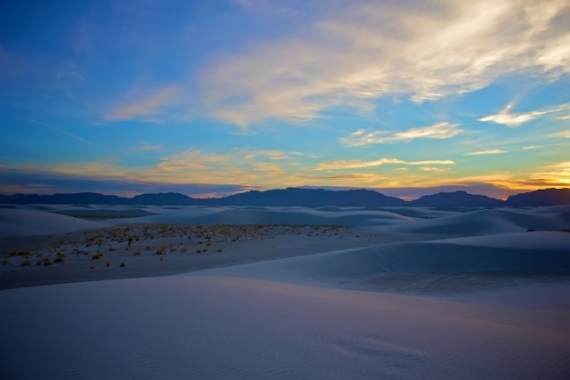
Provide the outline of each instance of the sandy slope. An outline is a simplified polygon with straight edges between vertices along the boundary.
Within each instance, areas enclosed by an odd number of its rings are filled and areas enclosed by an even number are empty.
[[[566,379],[570,378],[570,281],[570,233],[549,231],[568,228],[563,208],[546,208],[541,210],[501,209],[445,215],[435,219],[418,219],[384,211],[335,209],[231,208],[182,208],[154,210],[157,215],[112,221],[108,224],[167,222],[214,224],[222,220],[236,224],[253,223],[343,224],[356,225],[369,233],[382,231],[381,237],[368,237],[358,245],[344,250],[340,245],[359,242],[355,234],[341,236],[330,230],[321,236],[302,234],[283,235],[283,252],[319,247],[318,254],[249,263],[174,276],[65,284],[0,291],[0,377],[14,379],[90,379],[159,378],[182,379],[348,379],[482,379]],[[269,235],[244,248],[260,260],[276,240]],[[450,236],[446,240],[405,242],[403,232],[415,232],[433,239],[427,232]],[[38,222],[25,213],[15,213],[19,232]],[[39,215],[40,220],[69,219],[60,215]],[[177,265],[194,260],[193,256],[179,256]],[[149,255],[140,262],[160,263]]]
[[[480,236],[500,234],[522,232],[529,230],[559,230],[570,229],[570,221],[565,220],[564,215],[554,214],[550,212],[543,214],[537,214],[523,210],[505,209],[497,209],[493,210],[481,210],[441,217],[436,219],[422,220],[416,221],[412,223],[402,223],[392,226],[386,228],[385,231],[397,233],[407,232],[408,233],[419,233],[442,234],[465,236]]]
[[[413,220],[409,217],[385,211],[369,211],[355,210],[351,211],[339,210],[331,211],[319,210],[297,207],[284,208],[272,207],[261,208],[229,207],[201,208],[186,208],[167,212],[156,215],[127,220],[118,220],[109,222],[116,225],[135,223],[178,223],[201,224],[253,224],[320,225],[367,226],[387,225],[399,222]]]
[[[485,237],[461,238],[424,242],[385,244],[324,253],[320,254],[218,269],[213,269],[202,273],[214,275],[234,276],[315,285],[344,286],[348,283],[377,283],[382,279],[382,289],[391,289],[402,290],[400,285],[405,285],[408,290],[411,284],[416,284],[411,289],[418,291],[424,289],[434,290],[433,285],[450,276],[465,274],[495,274],[491,278],[497,286],[496,276],[508,274],[507,280],[511,280],[513,276],[541,275],[542,280],[547,275],[570,276],[570,233],[558,232],[535,232]],[[454,291],[452,286],[441,290]],[[484,285],[478,281],[477,286]]]
[[[19,209],[0,209],[0,236],[24,236],[39,235],[56,234],[87,229],[91,229],[107,227],[108,225],[104,223],[88,221],[67,216],[54,214],[42,211]]]
[[[17,379],[57,378],[62,379],[185,378],[208,379],[326,379],[441,378],[567,379],[570,374],[570,314],[566,311],[533,310],[454,302],[430,298],[326,288],[252,279],[209,276],[179,276],[152,279],[111,281],[0,291],[0,303],[11,311],[0,315],[1,350],[0,369],[6,378]]]

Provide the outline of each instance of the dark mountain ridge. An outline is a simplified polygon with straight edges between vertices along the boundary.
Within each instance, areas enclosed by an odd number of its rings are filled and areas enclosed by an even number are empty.
[[[509,197],[506,201],[508,205],[516,207],[537,206],[548,206],[570,204],[570,188],[556,189],[552,188],[550,189],[544,189],[531,192],[517,194]]]
[[[456,191],[454,192],[442,192],[432,195],[423,196],[415,200],[408,202],[409,206],[440,207],[497,207],[505,205],[505,202],[501,200],[481,195],[470,194],[464,191]]]
[[[217,205],[240,206],[298,206],[311,207],[334,206],[377,206],[386,207],[395,206],[448,207],[498,207],[502,206],[523,207],[561,205],[570,204],[570,189],[547,189],[518,194],[510,197],[505,201],[481,195],[471,194],[464,191],[444,192],[421,197],[412,201],[407,201],[394,197],[387,196],[376,191],[363,189],[338,191],[319,189],[288,188],[263,191],[254,190],[221,198],[210,198],[204,199],[194,198],[178,193],[165,193],[143,194],[130,198],[89,192],[79,193],[44,195],[30,194],[0,195],[0,204],[53,204],[102,205]]]

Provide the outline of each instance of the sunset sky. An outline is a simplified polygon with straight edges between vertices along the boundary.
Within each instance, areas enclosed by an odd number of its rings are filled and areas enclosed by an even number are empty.
[[[2,194],[94,191],[108,194],[133,195],[143,192],[177,191],[192,196],[221,196],[247,190],[304,186],[376,189],[386,194],[408,198],[453,188],[503,198],[512,193],[550,187],[570,187],[570,4],[569,0],[409,1],[264,0],[122,1],[4,1],[0,4],[0,190]]]

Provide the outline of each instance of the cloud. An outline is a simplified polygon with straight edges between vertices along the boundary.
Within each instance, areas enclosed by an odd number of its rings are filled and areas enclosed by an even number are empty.
[[[445,139],[453,137],[462,132],[458,127],[458,124],[454,124],[446,122],[442,122],[429,126],[409,129],[408,131],[395,132],[380,130],[368,132],[368,130],[361,129],[354,132],[348,137],[340,138],[340,142],[345,145],[352,146],[360,146],[372,144],[376,144],[400,142],[408,142],[418,138],[431,139]]]
[[[449,168],[433,167],[420,167],[420,170],[424,171],[433,172],[445,172],[449,170]]]
[[[506,151],[499,149],[489,149],[491,150],[478,151],[464,154],[467,156],[471,156],[490,155],[502,154],[506,153]]]
[[[321,116],[324,110],[338,106],[349,107],[367,112],[374,108],[371,101],[388,96],[405,96],[417,103],[482,89],[502,76],[515,72],[543,76],[551,80],[570,72],[570,27],[561,21],[570,8],[566,0],[471,2],[444,1],[419,2],[351,2],[336,15],[328,15],[302,35],[252,45],[237,53],[225,56],[199,74],[204,106],[210,115],[229,123],[244,126],[270,119],[282,119],[292,122],[304,122]],[[532,114],[513,115],[494,115],[496,120],[514,125],[540,115]]]
[[[341,160],[319,163],[316,168],[318,170],[335,170],[358,169],[375,167],[388,164],[409,165],[453,165],[455,162],[451,160],[434,160],[414,161],[408,162],[400,159],[392,158],[383,158],[371,161],[357,160]]]
[[[94,177],[90,174],[71,174],[31,170],[17,170],[0,168],[0,173],[3,179],[0,183],[0,194],[12,194],[17,192],[28,193],[50,194],[58,192],[62,193],[81,192],[97,192],[105,194],[113,194],[130,196],[142,193],[151,193],[172,191],[192,196],[202,196],[206,194],[221,196],[249,190],[254,188],[240,185],[224,184],[192,183],[176,184],[165,182],[152,182],[141,180],[122,178],[114,178]]]
[[[561,131],[553,133],[548,135],[548,137],[555,138],[570,138],[570,130],[565,130],[567,131]]]
[[[183,90],[181,86],[177,85],[169,85],[148,90],[142,95],[137,94],[135,99],[131,99],[137,91],[132,89],[126,99],[115,106],[111,112],[107,113],[104,117],[106,120],[115,121],[130,120],[135,119],[149,121],[158,121],[157,117],[166,110],[174,106],[180,105],[182,101],[181,96]]]
[[[36,164],[13,164],[9,166],[0,167],[0,169],[27,172],[42,172],[80,178],[90,178],[102,181],[118,181],[155,184],[169,184],[178,186],[190,183],[222,184],[239,184],[246,187],[256,186],[262,184],[269,186],[273,184],[286,182],[292,175],[294,171],[290,166],[295,164],[285,162],[281,165],[289,165],[286,175],[283,168],[275,162],[265,158],[251,159],[246,158],[248,151],[240,149],[235,149],[225,154],[219,154],[191,149],[174,154],[161,157],[157,163],[148,166],[126,167],[117,162],[104,161],[94,162],[75,162]]]
[[[570,162],[560,162],[538,168],[539,169],[531,174],[528,179],[519,183],[537,187],[562,187],[560,186],[569,187],[570,185]]]
[[[135,149],[135,150],[140,151],[152,151],[159,150],[163,148],[163,146],[159,145],[150,144],[146,142],[142,141]]]
[[[245,158],[249,159],[253,159],[257,157],[265,157],[271,160],[282,160],[290,158],[293,156],[298,156],[303,154],[296,152],[287,152],[279,150],[263,150],[253,151],[241,150],[245,153]]]
[[[71,138],[84,144],[92,146],[93,144],[87,140],[80,136],[67,130],[53,126],[53,125],[29,119],[24,119],[20,121],[22,121],[27,123],[31,123],[51,130],[54,131]]]
[[[516,127],[524,123],[528,122],[546,114],[558,112],[562,111],[568,108],[570,105],[566,104],[559,107],[539,111],[535,111],[524,113],[520,113],[518,114],[510,112],[515,104],[510,102],[503,110],[496,114],[487,116],[483,118],[479,119],[479,121],[488,122],[493,122],[498,124],[502,124],[511,127]]]

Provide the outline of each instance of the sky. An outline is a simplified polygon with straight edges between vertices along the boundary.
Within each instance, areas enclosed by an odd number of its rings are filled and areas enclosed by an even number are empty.
[[[501,198],[534,189],[570,186],[570,2],[563,0],[415,1],[262,0],[124,1],[47,1],[4,0],[0,6],[0,194],[90,192],[130,196],[142,193],[174,191],[197,197],[223,196],[243,191],[305,186],[335,189],[368,188],[407,199],[444,190],[462,190]]]

